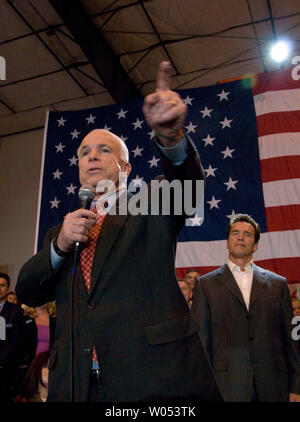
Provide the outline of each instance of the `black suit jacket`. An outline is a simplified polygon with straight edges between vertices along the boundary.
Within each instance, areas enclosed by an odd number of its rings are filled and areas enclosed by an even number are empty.
[[[36,352],[38,340],[38,329],[34,318],[31,318],[27,316],[23,316],[22,327],[21,332],[22,330],[22,361],[20,365],[21,366],[25,365],[29,367],[36,355]],[[50,350],[54,342],[55,335],[56,317],[50,316],[49,320],[50,342]]]
[[[21,342],[21,326],[23,311],[21,307],[15,304],[6,301],[1,311],[0,316],[5,319],[6,329],[6,340],[0,340],[0,366],[5,368],[10,367],[15,368],[21,359],[21,354],[20,350]]]
[[[108,214],[103,223],[96,248],[92,271],[90,294],[86,291],[79,266],[77,269],[73,301],[74,373],[74,401],[87,401],[93,344],[95,345],[104,382],[110,401],[140,401],[160,399],[193,398],[200,400],[220,400],[220,395],[216,386],[209,363],[198,335],[198,327],[193,318],[177,283],[174,265],[177,237],[184,223],[184,216],[112,215]],[[50,263],[50,239],[58,233],[57,229],[50,233],[45,247],[25,264],[20,273],[16,288],[17,295],[26,304],[33,306],[56,299],[57,314],[56,339],[50,356],[49,401],[69,401],[69,379],[68,375],[69,361],[69,297],[73,256],[54,274]],[[189,143],[189,156],[181,166],[173,166],[166,158],[162,157],[165,175],[168,180],[202,179],[203,175],[198,155],[193,146]]]
[[[253,280],[248,311],[240,290],[227,264],[220,268],[199,278],[194,289],[192,312],[200,327],[200,335],[212,364],[217,383],[225,401],[251,401],[254,379],[260,401],[288,401],[288,392],[300,393],[300,366],[299,345],[291,338],[293,312],[288,287],[284,278],[254,265]]]

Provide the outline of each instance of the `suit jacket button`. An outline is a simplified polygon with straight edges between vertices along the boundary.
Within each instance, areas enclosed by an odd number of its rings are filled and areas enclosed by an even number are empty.
[[[251,342],[255,339],[252,337],[250,337],[249,340]]]
[[[86,355],[90,355],[91,353],[91,349],[87,348],[85,348],[84,350],[83,348],[83,353]]]
[[[89,310],[93,310],[95,307],[95,305],[93,304],[89,304],[88,307]]]

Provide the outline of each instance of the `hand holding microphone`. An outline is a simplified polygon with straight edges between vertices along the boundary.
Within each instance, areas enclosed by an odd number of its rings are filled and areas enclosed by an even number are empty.
[[[57,239],[57,245],[60,250],[64,252],[70,252],[74,249],[77,253],[80,249],[80,245],[85,244],[88,240],[88,234],[90,229],[96,222],[96,217],[93,211],[90,211],[90,205],[95,196],[95,191],[93,187],[89,185],[84,185],[79,189],[80,209],[66,215],[60,232]]]

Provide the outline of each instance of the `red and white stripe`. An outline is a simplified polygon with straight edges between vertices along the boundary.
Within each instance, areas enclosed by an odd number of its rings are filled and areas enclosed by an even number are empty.
[[[256,115],[262,180],[268,232],[262,234],[258,249],[254,256],[255,263],[265,268],[285,276],[290,283],[300,283],[300,81],[292,80],[292,68],[257,75],[253,81],[253,95]],[[178,244],[176,260],[177,276],[183,276],[187,268],[197,268],[202,275],[224,264],[227,257],[226,240],[208,242],[183,242]]]

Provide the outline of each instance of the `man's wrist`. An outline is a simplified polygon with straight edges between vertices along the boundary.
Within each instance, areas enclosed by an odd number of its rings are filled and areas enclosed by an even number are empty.
[[[65,258],[69,256],[70,254],[70,252],[67,252],[60,249],[57,244],[57,236],[53,241],[53,248],[56,254],[61,257]]]
[[[158,138],[158,139],[164,147],[171,147],[175,145],[181,141],[183,139],[184,135],[183,129],[179,129],[176,135],[174,136],[168,136],[156,131],[155,132],[155,137]]]

